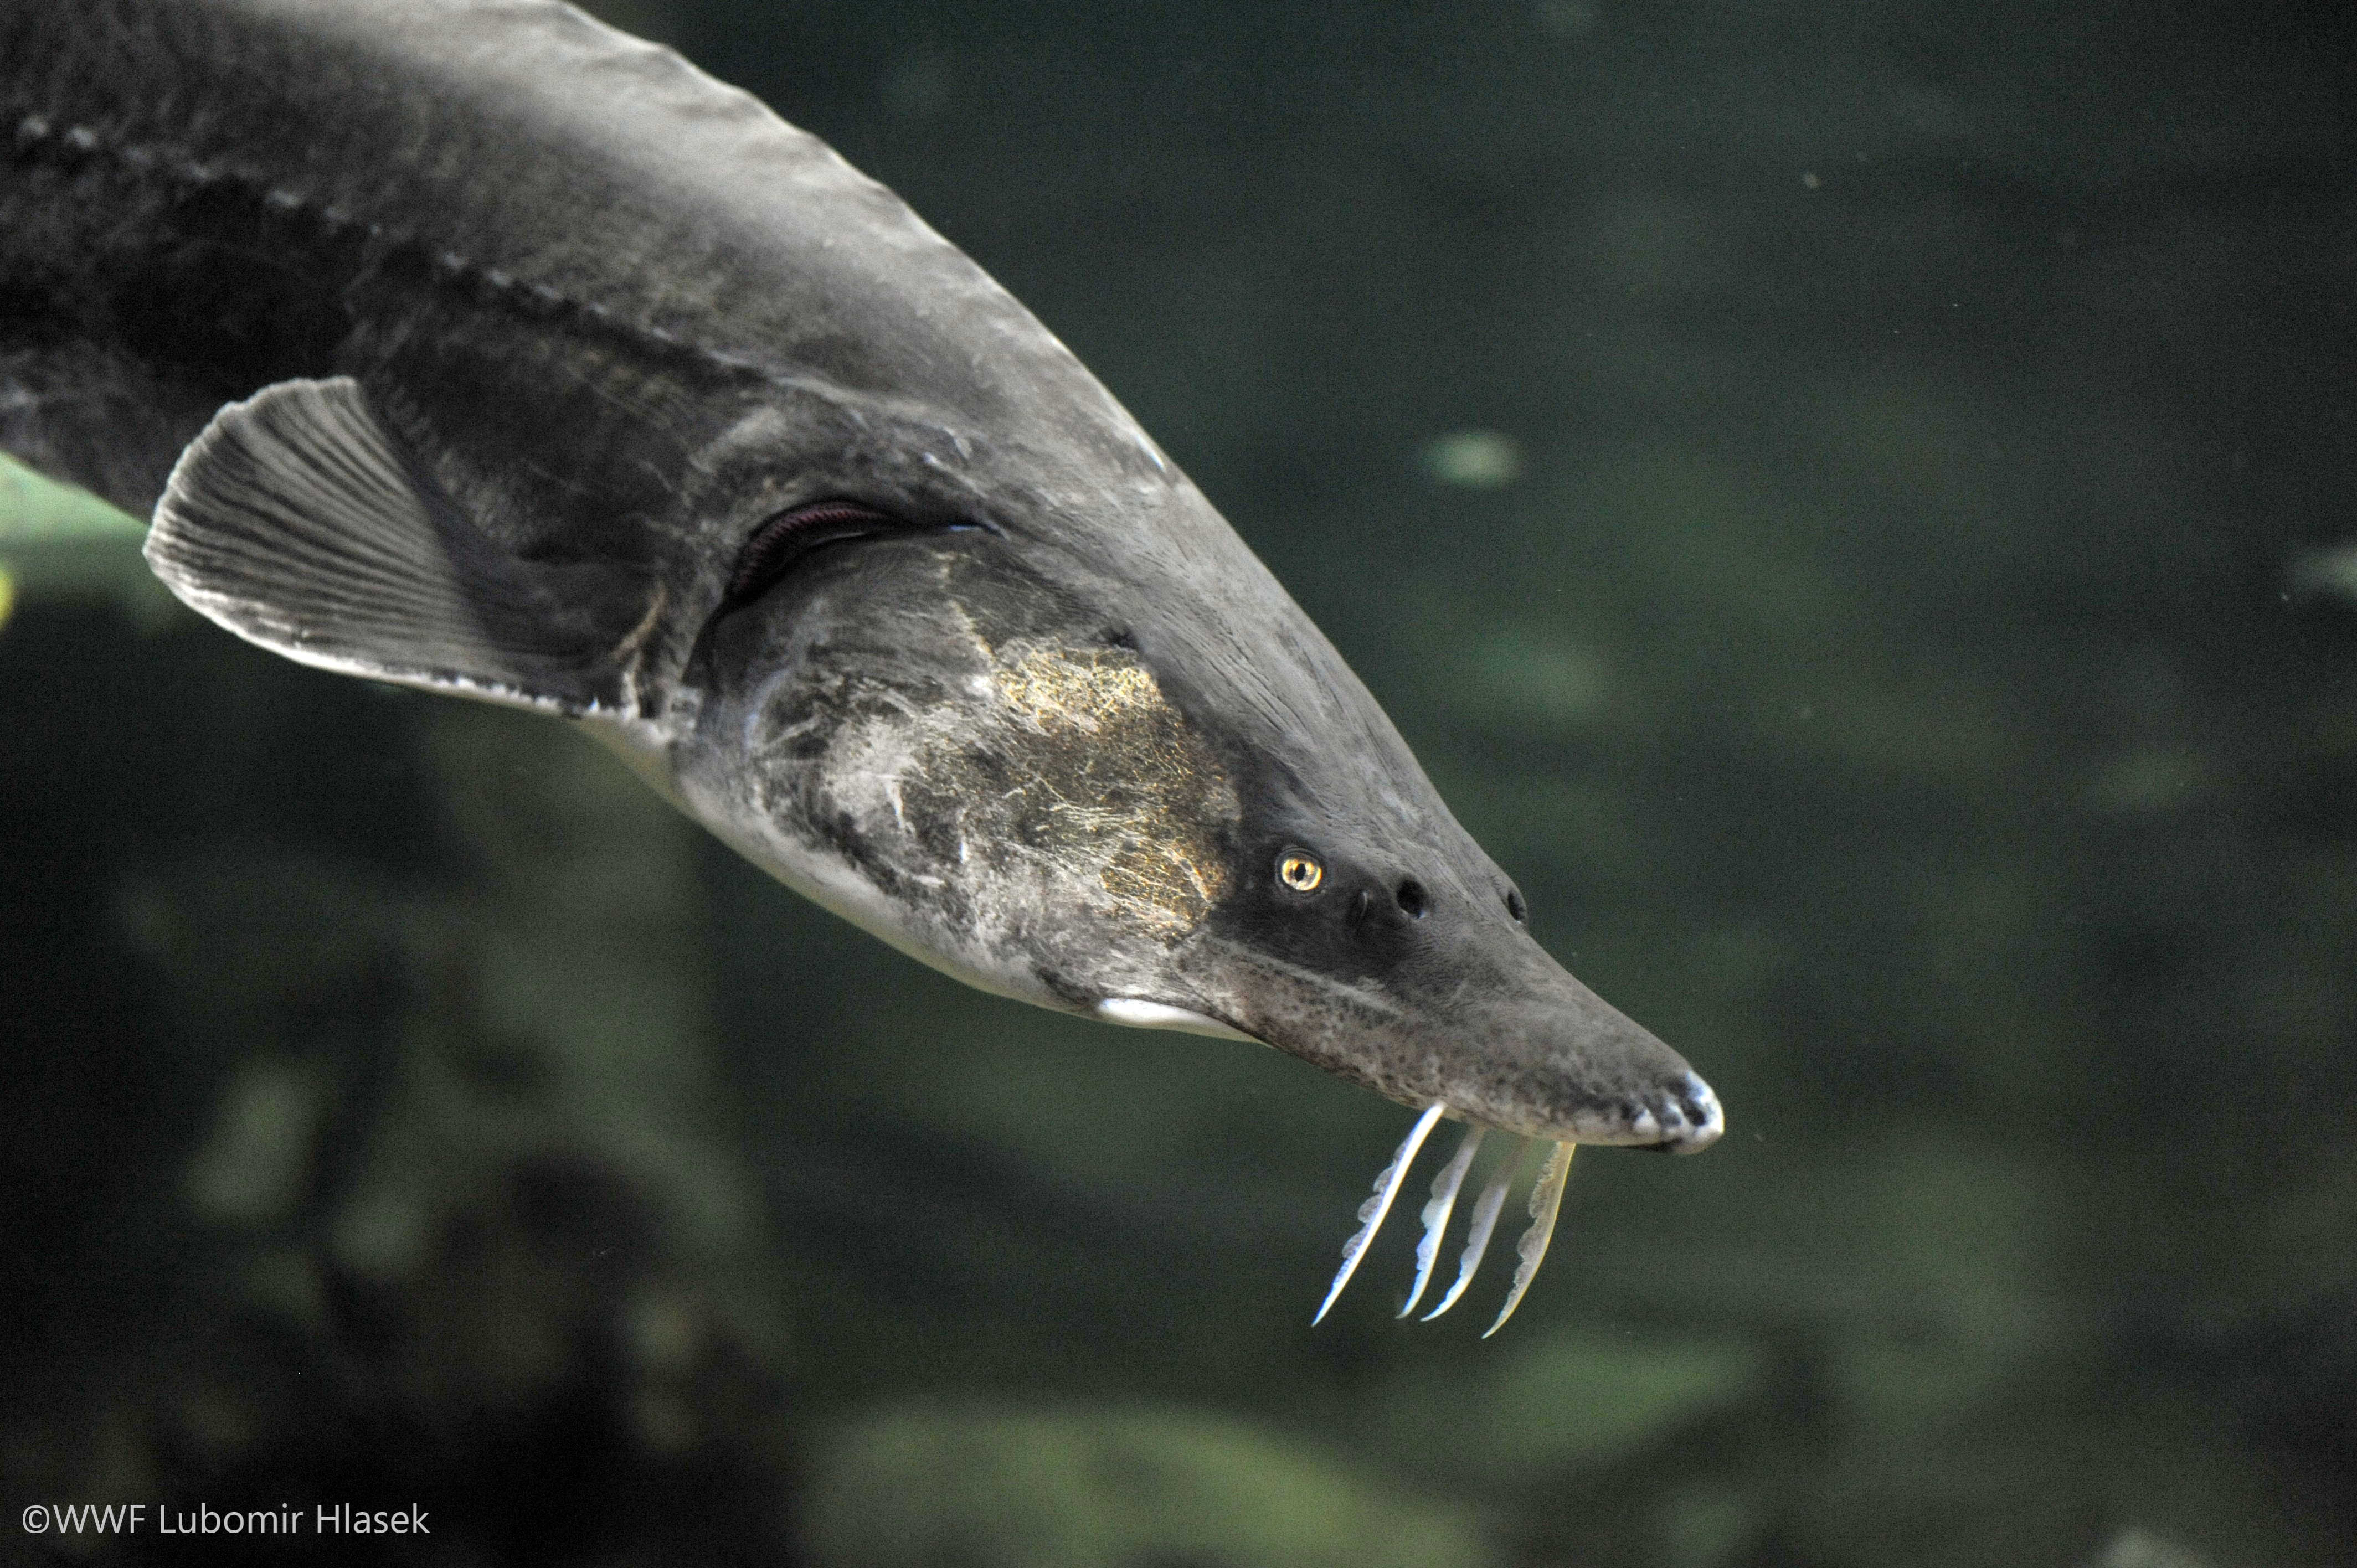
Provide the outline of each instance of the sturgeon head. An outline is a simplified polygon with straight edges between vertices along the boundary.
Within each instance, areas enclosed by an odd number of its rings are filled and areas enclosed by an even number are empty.
[[[1515,886],[1458,823],[1372,695],[1191,484],[1109,475],[1086,518],[998,501],[929,527],[910,527],[899,498],[817,503],[770,526],[867,531],[862,539],[832,538],[764,585],[760,570],[708,623],[687,674],[696,700],[669,750],[674,787],[694,813],[787,881],[918,957],[989,990],[1068,1012],[1261,1040],[1417,1108],[1441,1102],[1464,1120],[1535,1138],[1696,1150],[1719,1134],[1716,1103],[1681,1058],[1566,972],[1530,935]]]
[[[821,144],[683,65],[552,5],[324,10],[304,24],[425,105],[406,115],[463,143],[347,182],[345,231],[364,223],[363,269],[334,296],[356,319],[331,363],[224,409],[187,450],[158,508],[148,558],[183,599],[241,635],[310,664],[559,713],[599,729],[690,813],[788,884],[921,960],[991,991],[1075,1015],[1264,1041],[1425,1113],[1371,1204],[1345,1276],[1437,1117],[1471,1129],[1428,1203],[1419,1288],[1484,1130],[1560,1145],[1532,1200],[1548,1225],[1575,1144],[1699,1150],[1721,1133],[1719,1107],[1684,1058],[1571,977],[1530,935],[1513,884],[1456,822],[1374,699],[1233,531],[1073,357],[980,269]],[[500,175],[500,202],[432,185],[479,167]],[[1496,1221],[1512,1159],[1473,1208],[1478,1242]],[[350,109],[324,100],[311,113],[330,148]],[[372,157],[364,124],[345,156]]]
[[[986,459],[963,470],[974,494],[962,512],[902,497],[834,498],[786,511],[755,534],[688,663],[694,715],[669,744],[673,787],[694,812],[786,880],[910,952],[987,990],[1110,1021],[1256,1038],[1426,1112],[1372,1198],[1328,1304],[1354,1270],[1437,1115],[1452,1113],[1472,1128],[1427,1203],[1417,1296],[1484,1129],[1556,1144],[1531,1195],[1533,1221],[1501,1324],[1537,1270],[1578,1142],[1697,1151],[1724,1125],[1712,1092],[1679,1056],[1568,974],[1530,935],[1520,892],[1455,820],[1372,696],[1194,487],[1167,469],[1141,436],[1082,492],[1061,501],[1029,483],[988,485]],[[1484,1192],[1450,1305],[1479,1263],[1513,1170],[1511,1159]]]

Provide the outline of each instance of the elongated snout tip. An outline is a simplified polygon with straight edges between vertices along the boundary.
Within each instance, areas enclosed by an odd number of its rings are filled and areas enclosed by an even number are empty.
[[[1688,1071],[1678,1080],[1666,1088],[1649,1104],[1638,1109],[1631,1117],[1632,1130],[1645,1136],[1647,1146],[1675,1154],[1695,1154],[1716,1143],[1725,1132],[1724,1113],[1714,1092],[1699,1076]]]

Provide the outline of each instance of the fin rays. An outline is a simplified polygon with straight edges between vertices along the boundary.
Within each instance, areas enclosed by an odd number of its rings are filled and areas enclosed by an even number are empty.
[[[1514,1315],[1544,1260],[1557,1222],[1577,1144],[1567,1141],[1555,1141],[1527,1197],[1530,1224],[1517,1242],[1517,1262],[1503,1307],[1481,1337],[1492,1336]],[[1373,1191],[1359,1209],[1360,1228],[1344,1246],[1341,1264],[1312,1322],[1321,1322],[1348,1284],[1380,1230],[1425,1143],[1448,1107],[1437,1102],[1424,1111],[1374,1183]],[[1484,1142],[1486,1129],[1469,1125],[1457,1150],[1437,1175],[1419,1217],[1424,1230],[1416,1247],[1415,1282],[1397,1316],[1408,1317],[1426,1294],[1459,1195]],[[1456,1277],[1437,1305],[1420,1320],[1427,1322],[1448,1311],[1465,1294],[1485,1257],[1509,1195],[1534,1140],[1524,1139],[1501,1159],[1473,1205]]]

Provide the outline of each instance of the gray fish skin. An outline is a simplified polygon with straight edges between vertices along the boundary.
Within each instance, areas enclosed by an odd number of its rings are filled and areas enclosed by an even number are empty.
[[[1680,1057],[1564,972],[1510,913],[1511,884],[1452,817],[1378,705],[1249,549],[1106,392],[1027,311],[884,188],[750,99],[552,0],[0,0],[0,447],[156,521],[149,558],[180,596],[237,633],[309,664],[565,714],[596,728],[686,810],[780,878],[920,958],[985,988],[1067,1012],[1261,1039],[1397,1100],[1531,1136],[1696,1150],[1720,1134],[1718,1105]],[[770,520],[838,500],[889,519],[744,591],[739,561]],[[1314,888],[1280,879],[1289,854],[1323,867]]]

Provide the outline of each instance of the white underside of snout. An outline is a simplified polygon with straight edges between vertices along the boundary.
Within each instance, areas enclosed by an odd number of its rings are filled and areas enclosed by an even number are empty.
[[[1169,1030],[1215,1037],[1251,1041],[1254,1038],[1217,1019],[1188,1009],[1135,998],[1107,998],[1096,1004],[1095,1015],[1105,1021],[1125,1026]]]

